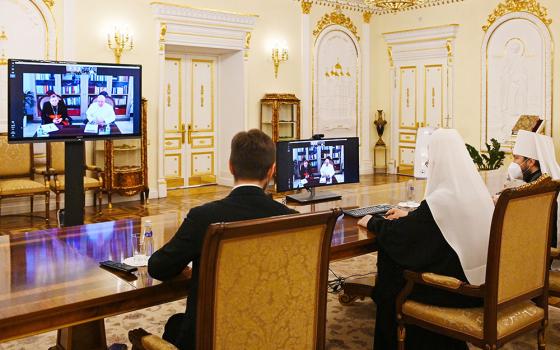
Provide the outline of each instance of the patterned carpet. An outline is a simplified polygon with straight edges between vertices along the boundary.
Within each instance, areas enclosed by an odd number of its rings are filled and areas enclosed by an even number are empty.
[[[338,295],[329,293],[327,316],[327,349],[371,349],[373,340],[375,304],[370,299],[356,302],[349,306],[342,306],[338,301]],[[181,312],[185,309],[185,301],[179,301],[149,308],[106,319],[107,339],[109,344],[116,343],[128,343],[126,336],[128,330],[139,327],[143,327],[150,332],[161,335],[166,320],[174,313]],[[371,273],[375,267],[376,255],[371,254],[332,263],[331,268],[337,275],[346,276]],[[5,343],[0,343],[0,350],[26,350],[47,349],[55,343],[56,333],[51,332],[35,336]],[[547,350],[560,350],[560,309],[553,307],[549,307],[549,325],[547,335]],[[523,350],[536,349],[536,334],[529,334],[510,343],[502,349],[510,350]]]

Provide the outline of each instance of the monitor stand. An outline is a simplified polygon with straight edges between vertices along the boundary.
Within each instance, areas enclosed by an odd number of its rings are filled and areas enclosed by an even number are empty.
[[[65,144],[65,169],[64,216],[64,226],[72,226],[83,225],[84,221],[84,208],[85,204],[84,183],[85,167],[84,163],[85,145],[84,141],[67,141]]]
[[[316,202],[341,199],[341,195],[335,193],[329,192],[322,192],[316,193],[315,188],[308,188],[307,192],[303,192],[298,194],[290,195],[286,196],[287,199],[293,201],[304,204],[307,204]]]

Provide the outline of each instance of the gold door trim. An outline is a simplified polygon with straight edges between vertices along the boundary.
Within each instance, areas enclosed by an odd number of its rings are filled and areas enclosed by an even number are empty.
[[[191,148],[193,149],[210,148],[214,148],[214,136],[193,136],[191,137],[192,141],[192,145]],[[198,144],[194,141],[196,140],[210,140],[209,145],[205,144],[205,142],[201,142]]]
[[[182,123],[182,66],[182,59],[180,58],[166,57],[165,60],[168,61],[175,61],[178,65],[178,105],[179,109],[178,113],[177,130],[165,130],[164,133],[175,133],[179,132],[179,129]],[[168,88],[167,94],[169,99],[171,94],[171,89],[168,84],[167,90]],[[167,103],[170,107],[170,98]]]
[[[425,65],[424,68],[424,125],[427,126],[427,112],[427,103],[428,99],[427,84],[427,73],[428,69],[433,68],[440,68],[440,82],[441,86],[440,87],[441,91],[440,108],[440,126],[444,125],[443,124],[443,116],[444,94],[443,69],[444,69],[442,64],[435,64],[431,65]]]
[[[399,129],[409,129],[416,130],[418,126],[416,125],[418,120],[417,115],[417,66],[401,66],[399,70],[400,70],[399,88]],[[414,107],[414,123],[415,125],[411,127],[407,126],[402,126],[402,92],[403,78],[402,80],[403,72],[407,70],[414,70],[414,98],[415,102]]]
[[[215,60],[193,59],[191,61],[191,124],[193,127],[193,132],[214,132],[214,121],[215,117],[214,102],[214,67]],[[211,88],[210,86],[211,94],[211,125],[209,129],[197,129],[194,123],[194,72],[194,68],[196,63],[207,63],[210,65],[211,73]]]
[[[197,176],[206,175],[213,175],[215,174],[214,169],[214,161],[215,161],[214,157],[214,153],[213,151],[209,151],[207,152],[192,152],[191,155],[191,177],[195,175],[194,172],[194,165],[193,167],[194,161],[194,157],[198,155],[210,155],[211,157],[211,170],[207,173],[201,174],[197,174]]]
[[[415,146],[405,146],[399,145],[399,167],[412,167],[415,165],[407,164],[402,163],[402,159],[401,154],[403,149],[410,149],[414,151],[415,151]]]
[[[181,150],[181,137],[166,137],[165,139],[164,146],[164,150]],[[170,141],[172,140],[177,140],[178,147],[168,147],[168,145],[171,145],[174,144]]]
[[[416,133],[410,132],[400,132],[399,135],[399,142],[406,143],[416,143]],[[413,140],[407,140],[402,138],[403,135],[408,135],[412,136]]]
[[[165,176],[165,178],[174,178],[178,177],[182,178],[182,154],[180,153],[173,153],[169,154],[164,154],[164,157],[172,157],[176,156],[178,160],[178,176]]]

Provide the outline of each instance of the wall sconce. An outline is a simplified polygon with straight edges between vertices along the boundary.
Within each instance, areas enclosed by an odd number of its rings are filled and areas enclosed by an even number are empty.
[[[283,62],[288,60],[288,49],[285,47],[280,48],[277,44],[272,50],[272,59],[274,66],[275,79],[278,75],[278,70],[280,62]]]
[[[5,49],[7,45],[7,41],[8,39],[4,29],[3,27],[0,32],[0,65],[7,65],[7,59]]]
[[[120,59],[123,51],[131,51],[133,48],[133,36],[126,31],[121,31],[119,28],[115,27],[113,33],[107,33],[107,44],[109,49],[113,50],[115,57],[116,63],[120,63]]]

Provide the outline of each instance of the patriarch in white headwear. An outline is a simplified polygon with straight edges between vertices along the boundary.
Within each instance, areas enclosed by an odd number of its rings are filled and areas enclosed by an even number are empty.
[[[541,176],[541,170],[537,148],[537,140],[539,135],[533,132],[522,130],[518,132],[516,143],[512,151],[513,155],[513,160],[508,169],[509,180],[522,180],[526,182],[533,182]]]
[[[427,185],[425,197],[437,225],[447,242],[457,254],[466,277],[471,284],[478,285],[485,283],[488,244],[491,224],[494,207],[490,194],[467,151],[465,144],[458,132],[453,129],[439,129],[433,133],[429,145],[428,153],[429,157]]]

